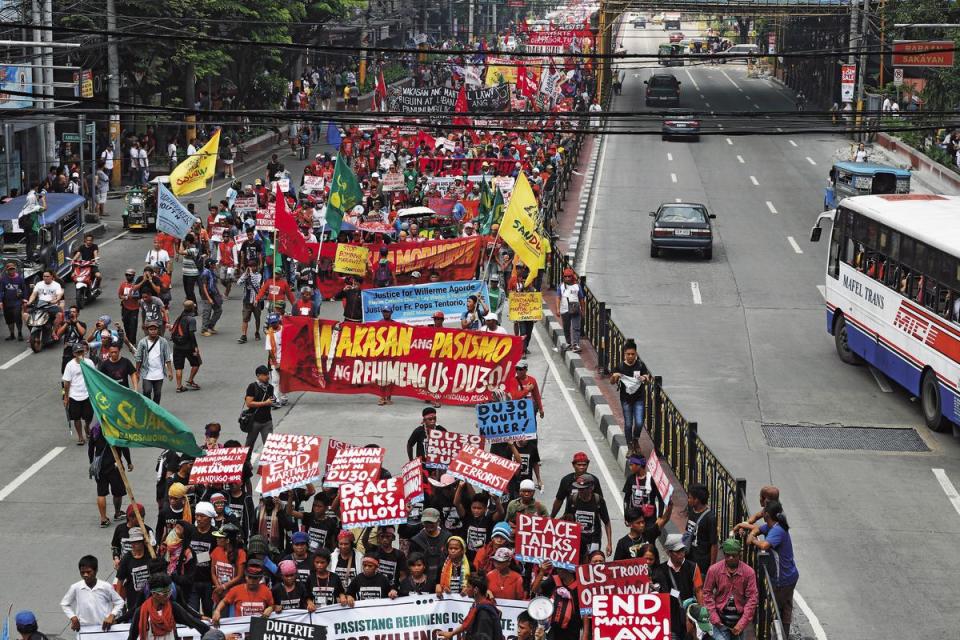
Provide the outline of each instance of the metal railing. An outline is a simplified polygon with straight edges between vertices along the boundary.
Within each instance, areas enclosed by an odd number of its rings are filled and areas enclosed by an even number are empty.
[[[745,520],[749,513],[746,491],[746,480],[734,476],[699,436],[697,422],[687,420],[663,388],[662,378],[654,375],[654,381],[644,386],[644,427],[659,458],[668,465],[685,489],[696,483],[705,485],[709,492],[711,505],[717,517],[718,537],[722,540],[728,536],[736,524]],[[588,286],[585,278],[579,278],[585,297],[581,312],[581,336],[590,342],[597,354],[599,374],[607,375],[621,362],[625,335],[613,320],[611,310]],[[775,599],[768,564],[772,559],[771,554],[759,553],[752,545],[745,551],[744,560],[754,568],[758,579],[759,602],[755,622],[756,640],[784,640],[781,620]],[[565,255],[555,251],[551,255],[546,274],[548,285],[554,289],[559,284],[563,270],[574,267]]]

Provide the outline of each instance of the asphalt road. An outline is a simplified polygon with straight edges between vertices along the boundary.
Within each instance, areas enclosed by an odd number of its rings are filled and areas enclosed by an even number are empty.
[[[22,357],[24,343],[0,342],[0,376],[5,394],[0,410],[0,540],[0,565],[8,578],[0,583],[0,604],[35,610],[42,630],[50,635],[63,633],[68,625],[58,605],[69,584],[79,579],[76,564],[80,556],[91,552],[101,560],[100,578],[112,580],[109,543],[113,529],[99,529],[93,481],[87,479],[87,449],[76,446],[74,436],[67,432],[59,385],[60,348]],[[540,383],[547,415],[538,428],[545,491],[541,498],[549,507],[562,476],[571,470],[569,463],[573,451],[587,450],[606,495],[618,496],[622,480],[599,432],[556,353],[536,339],[531,343],[530,372]],[[242,438],[236,423],[246,385],[253,380],[253,369],[265,361],[264,343],[252,340],[244,345],[238,345],[240,309],[237,292],[227,301],[217,336],[200,338],[204,364],[197,379],[203,390],[177,394],[172,383],[165,383],[162,404],[190,425],[201,442],[204,423],[217,420],[224,426],[221,439]],[[403,446],[411,430],[419,424],[423,403],[398,397],[392,407],[378,407],[375,396],[345,396],[295,393],[286,408],[273,412],[276,431],[319,435],[357,444],[377,443],[387,448],[385,467],[396,473],[406,460]],[[121,233],[118,208],[107,219],[111,229],[100,241],[104,275],[104,295],[80,315],[91,324],[104,312],[119,318],[119,305],[114,295],[125,267],[140,268],[152,241],[152,233]],[[135,495],[147,508],[147,523],[155,522],[154,469],[158,449],[133,450],[134,471],[131,475]],[[439,423],[455,431],[474,429],[473,408],[440,408]],[[617,497],[610,504],[615,541],[625,533]],[[322,316],[341,318],[340,304],[328,302],[322,306]],[[246,182],[264,173],[261,165],[238,172]],[[179,309],[184,296],[175,275],[173,310]],[[284,158],[293,175],[299,175],[303,163]],[[193,197],[199,208],[206,202],[206,191]],[[213,195],[218,199],[224,190],[219,184]],[[600,461],[615,473],[602,471]]]
[[[850,142],[839,135],[804,134],[737,136],[736,131],[767,126],[788,128],[796,120],[792,95],[773,81],[746,77],[745,65],[691,65],[666,69],[649,62],[629,62],[627,71],[622,96],[613,100],[614,111],[643,110],[643,82],[653,71],[674,73],[681,82],[682,107],[706,113],[703,129],[724,133],[702,137],[700,142],[661,141],[659,136],[608,136],[601,157],[595,216],[586,227],[581,268],[594,292],[612,308],[613,318],[626,335],[635,336],[642,356],[688,419],[698,421],[702,437],[734,474],[747,478],[751,499],[766,482],[778,486],[791,524],[801,578],[798,588],[830,639],[865,640],[877,637],[946,637],[954,634],[960,615],[952,599],[960,583],[960,554],[955,550],[960,518],[931,469],[943,469],[954,482],[960,481],[960,443],[927,430],[916,405],[899,389],[886,393],[867,367],[853,368],[840,362],[825,326],[825,309],[819,287],[824,283],[826,243],[808,243],[809,230],[822,207],[822,188],[833,160],[849,154]],[[767,446],[760,423],[914,428],[932,450],[926,453],[778,449]],[[649,213],[662,202],[702,201],[716,217],[713,261],[672,253],[658,259],[649,258]],[[628,52],[653,53],[666,36],[654,24],[646,32],[626,25],[622,37]],[[709,112],[742,112],[750,118],[710,118]]]

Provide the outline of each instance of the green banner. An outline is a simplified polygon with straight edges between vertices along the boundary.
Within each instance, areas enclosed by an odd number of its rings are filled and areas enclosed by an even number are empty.
[[[81,368],[93,407],[101,426],[102,433],[109,444],[113,446],[136,447],[154,447],[173,450],[194,457],[202,457],[205,453],[198,445],[189,427],[165,409],[139,393],[123,386],[84,362]]]

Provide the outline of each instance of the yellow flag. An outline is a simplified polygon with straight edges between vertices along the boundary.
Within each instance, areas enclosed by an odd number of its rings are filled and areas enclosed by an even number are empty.
[[[198,150],[196,154],[187,158],[175,167],[169,177],[171,191],[178,196],[186,194],[205,188],[206,182],[214,177],[219,148],[220,130],[218,129],[208,142]]]
[[[519,259],[529,268],[531,279],[544,264],[547,251],[547,241],[539,232],[536,221],[538,209],[536,199],[524,174],[520,173],[515,183],[508,206],[504,214],[499,231],[502,238],[513,250]]]

